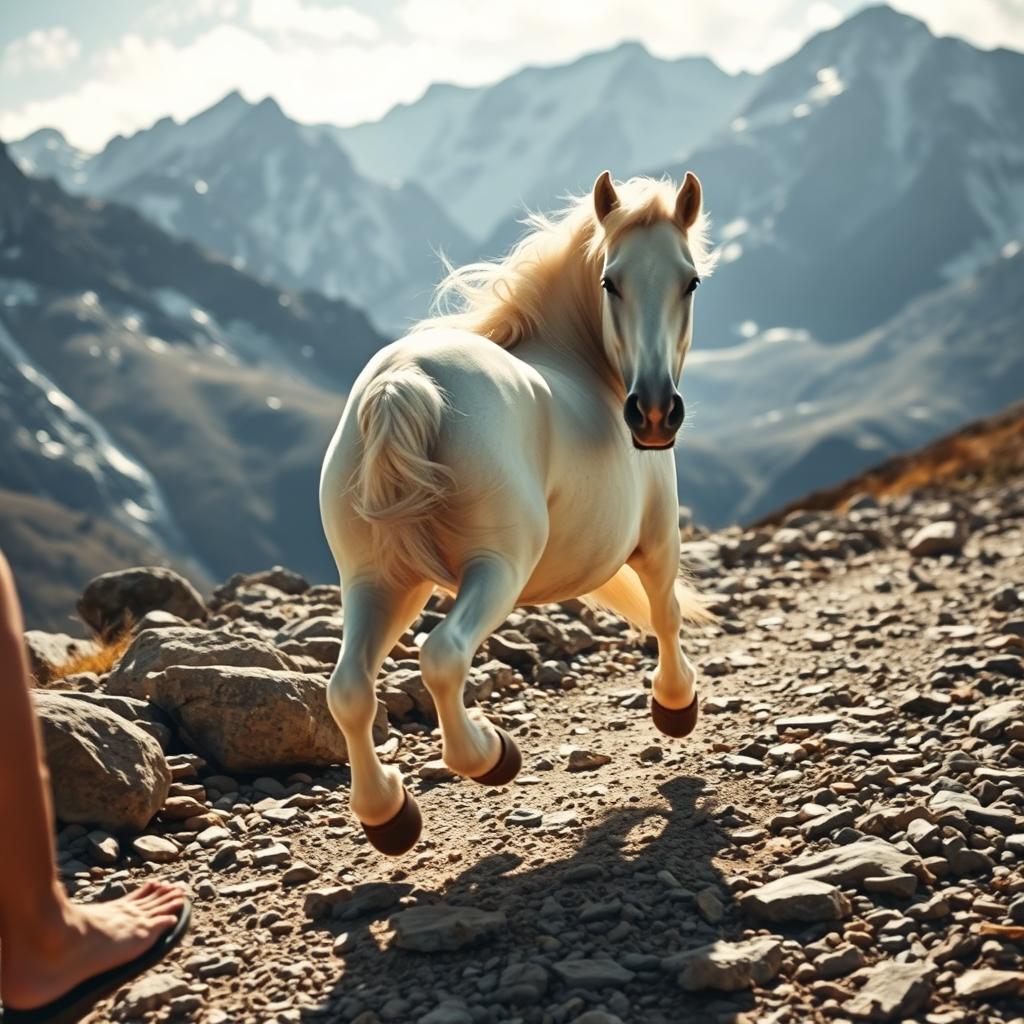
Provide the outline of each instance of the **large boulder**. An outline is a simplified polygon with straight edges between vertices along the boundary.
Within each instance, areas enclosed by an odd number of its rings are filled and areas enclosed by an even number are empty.
[[[57,672],[71,660],[96,652],[99,646],[95,641],[72,637],[64,633],[51,633],[40,630],[30,630],[24,633],[24,642],[28,660],[30,673],[38,684],[44,685],[54,679]]]
[[[158,567],[138,567],[107,573],[94,578],[86,587],[77,605],[78,612],[85,623],[101,636],[113,635],[154,610],[166,611],[187,621],[207,618],[207,609],[199,593],[187,580],[173,570]]]
[[[229,772],[251,773],[300,766],[327,766],[348,760],[344,739],[327,708],[326,682],[322,677],[264,667],[237,667],[218,665],[175,665],[149,678],[153,701],[177,723],[185,743]],[[387,736],[386,708],[378,702],[374,731],[374,743],[381,743]]]
[[[270,569],[250,574],[236,573],[214,590],[211,599],[211,605],[217,608],[235,599],[239,591],[251,587],[269,587],[287,595],[298,596],[310,589],[310,585],[306,579],[299,574],[281,566],[275,566]]]
[[[149,701],[123,696],[118,696],[102,692],[73,691],[60,691],[69,698],[104,708],[127,720],[153,737],[166,752],[172,737],[171,723],[165,714],[155,705]]]
[[[34,705],[40,721],[57,817],[65,823],[78,823],[111,831],[143,829],[163,804],[168,794],[171,775],[159,743],[140,728],[108,709],[59,691],[37,691],[33,692]]]
[[[299,666],[294,660],[265,641],[237,636],[228,632],[187,627],[143,631],[137,635],[106,681],[105,688],[109,693],[145,699],[152,697],[155,691],[154,676],[173,666],[212,666],[282,670],[298,670]]]

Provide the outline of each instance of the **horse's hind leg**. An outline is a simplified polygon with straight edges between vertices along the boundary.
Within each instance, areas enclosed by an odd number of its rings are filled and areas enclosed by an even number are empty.
[[[344,589],[344,630],[341,654],[328,684],[327,697],[330,711],[345,737],[351,771],[350,805],[372,844],[382,852],[397,856],[412,847],[419,837],[421,821],[416,801],[404,790],[398,770],[382,765],[373,746],[372,728],[377,708],[375,680],[383,661],[403,632],[421,611],[433,587],[427,583],[402,591],[377,582],[360,581]]]
[[[489,555],[472,560],[465,568],[454,604],[445,619],[437,625],[423,644],[420,653],[421,673],[435,704],[442,733],[444,762],[454,772],[489,785],[503,785],[513,780],[521,765],[521,756],[512,738],[478,714],[470,716],[463,702],[464,684],[475,652],[486,636],[498,626],[515,606],[534,563],[524,570],[511,561]]]

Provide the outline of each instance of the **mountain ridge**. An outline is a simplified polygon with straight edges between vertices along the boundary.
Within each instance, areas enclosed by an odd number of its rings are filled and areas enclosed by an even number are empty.
[[[12,441],[11,455],[0,466],[0,488],[4,493],[0,536],[41,617],[54,615],[109,550],[113,560],[163,561],[207,580],[243,564],[254,568],[285,560],[323,576],[331,567],[315,500],[320,461],[341,411],[348,385],[383,341],[362,314],[340,301],[267,285],[165,233],[128,207],[67,195],[54,182],[25,179],[0,149],[0,433]],[[106,524],[91,538],[84,558],[73,559],[52,539],[75,523]],[[45,520],[37,530],[25,518],[37,515]]]

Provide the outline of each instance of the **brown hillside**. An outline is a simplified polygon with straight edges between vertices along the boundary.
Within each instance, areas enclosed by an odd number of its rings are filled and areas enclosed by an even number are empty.
[[[877,498],[888,497],[940,487],[955,490],[971,489],[982,483],[997,483],[1024,472],[1024,400],[993,416],[975,421],[921,448],[892,458],[837,486],[818,490],[789,503],[760,520],[755,525],[778,523],[793,510],[844,510],[857,495],[869,494]]]

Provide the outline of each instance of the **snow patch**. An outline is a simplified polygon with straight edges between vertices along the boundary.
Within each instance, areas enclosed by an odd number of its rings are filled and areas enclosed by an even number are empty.
[[[19,412],[23,423],[17,437],[23,442],[33,442],[46,459],[65,459],[87,473],[110,507],[124,511],[123,525],[148,541],[166,549],[186,553],[188,547],[170,512],[160,487],[148,470],[117,445],[103,426],[83,409],[35,365],[0,321],[0,354],[6,357],[0,364],[0,385],[4,376],[15,377],[9,384],[19,398]]]
[[[176,196],[165,196],[152,193],[148,193],[140,197],[137,201],[136,206],[145,217],[166,231],[173,232],[182,208],[182,200]]]
[[[6,278],[0,278],[0,301],[6,308],[13,308],[24,305],[36,305],[39,301],[39,294],[37,286],[33,283],[22,279]]]

